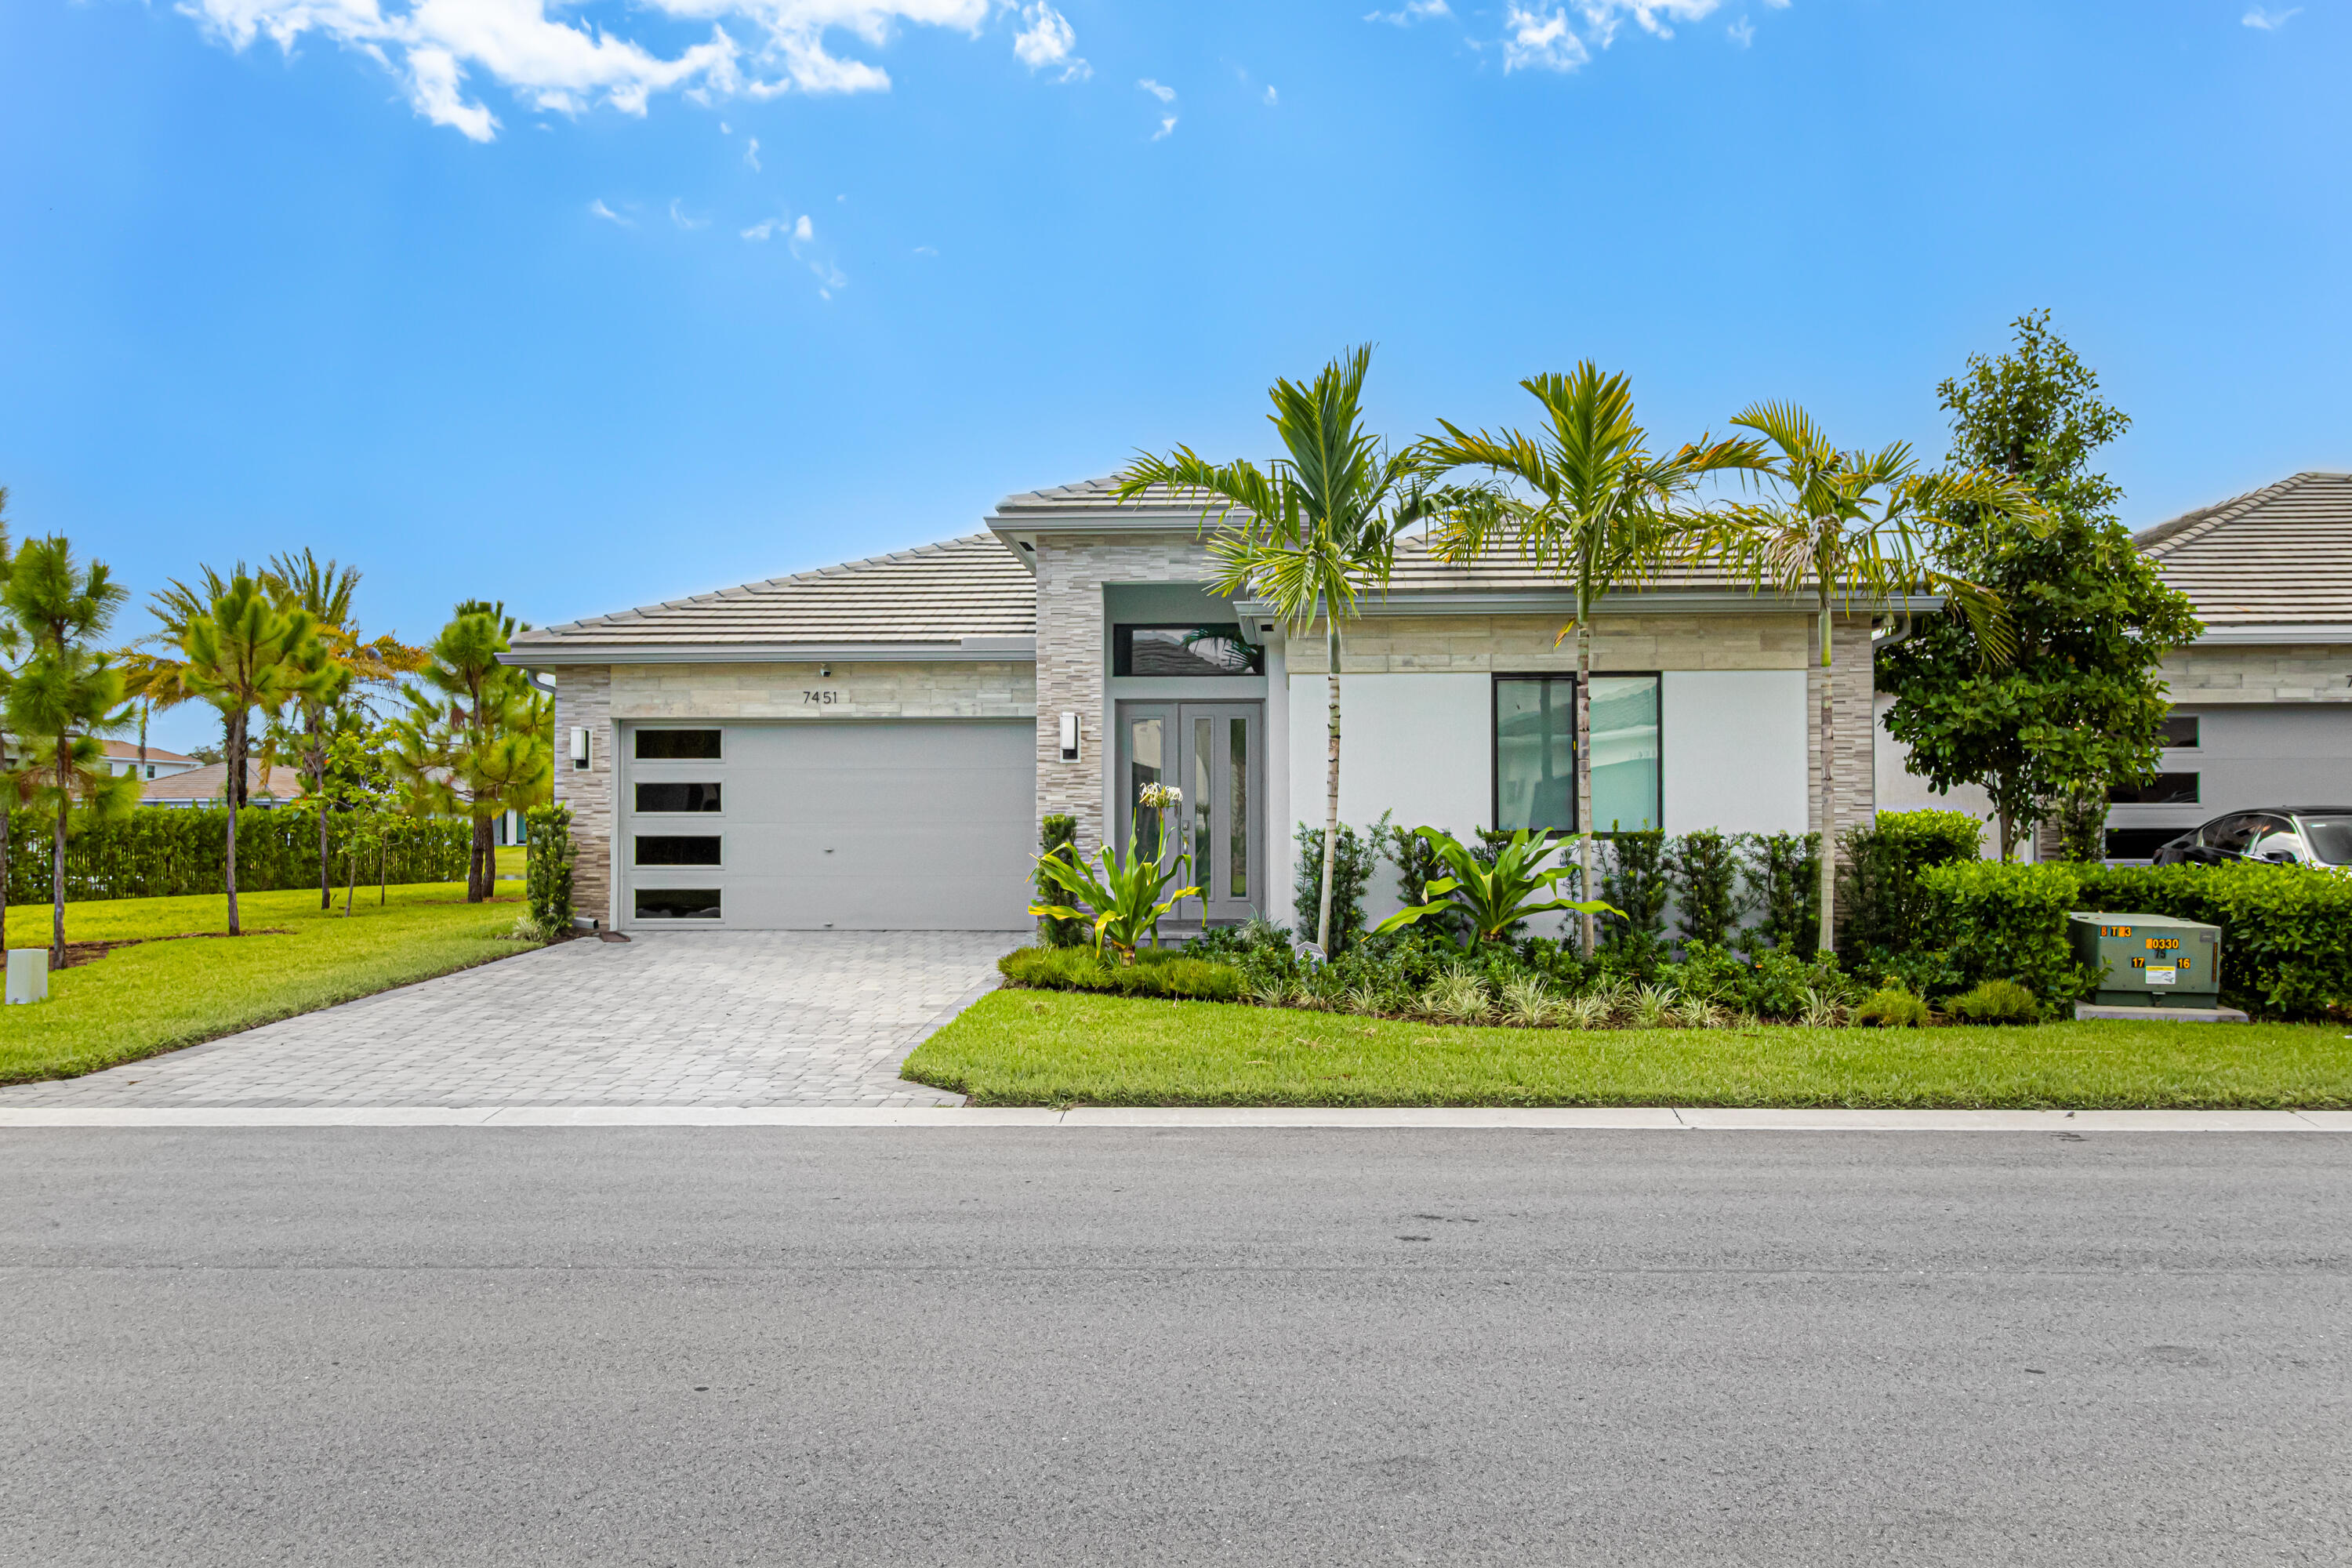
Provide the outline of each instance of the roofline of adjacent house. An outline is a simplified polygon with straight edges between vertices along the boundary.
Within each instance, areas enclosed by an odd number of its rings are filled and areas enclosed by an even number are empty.
[[[2157,546],[2172,544],[2189,533],[2204,531],[2208,527],[2232,520],[2307,481],[2317,479],[2344,479],[2352,476],[2343,470],[2301,470],[2277,481],[2135,531],[2131,536],[2134,546],[2146,552]]]
[[[591,641],[523,644],[497,655],[500,664],[528,668],[604,665],[777,663],[1034,662],[1034,637],[970,637],[956,642],[910,643],[765,643],[679,642],[635,644]]]

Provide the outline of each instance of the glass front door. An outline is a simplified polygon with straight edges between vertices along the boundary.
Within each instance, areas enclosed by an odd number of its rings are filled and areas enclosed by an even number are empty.
[[[1262,703],[1131,702],[1119,704],[1118,769],[1121,847],[1132,830],[1139,852],[1158,851],[1164,864],[1182,854],[1190,862],[1184,883],[1200,884],[1204,895],[1180,903],[1174,918],[1211,922],[1241,921],[1265,907]],[[1142,790],[1150,784],[1174,784],[1182,792],[1181,806],[1164,812],[1141,804]]]

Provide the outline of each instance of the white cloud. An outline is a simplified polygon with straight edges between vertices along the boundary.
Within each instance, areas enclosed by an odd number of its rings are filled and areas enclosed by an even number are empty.
[[[809,215],[802,215],[793,225],[792,232],[792,238],[797,242],[807,242],[813,238],[813,223]]]
[[[1149,140],[1155,142],[1171,136],[1178,122],[1178,116],[1169,115],[1161,118],[1158,129]]]
[[[1362,20],[1369,22],[1380,22],[1400,26],[1406,26],[1420,21],[1453,16],[1445,0],[1408,0],[1398,11],[1387,13],[1376,11],[1366,14]]]
[[[621,226],[635,226],[633,220],[613,210],[600,197],[589,203],[588,210],[592,216],[613,223]]]
[[[180,7],[222,42],[240,51],[263,36],[289,53],[310,34],[372,57],[397,77],[416,112],[479,142],[494,139],[501,121],[479,95],[483,83],[499,83],[524,109],[577,114],[598,102],[640,116],[656,92],[682,91],[707,100],[739,94],[761,100],[790,91],[836,93],[887,90],[891,79],[878,65],[833,54],[828,45],[840,34],[878,49],[902,26],[935,26],[977,36],[1000,0],[646,0],[645,8],[668,21],[709,25],[708,39],[667,55],[599,26],[565,19],[570,0],[180,0]],[[1022,10],[1031,25],[1015,42],[1034,37],[1063,61],[1075,39],[1067,23],[1041,0]],[[1084,62],[1066,61],[1065,78]]]
[[[2246,26],[2266,31],[2275,31],[2284,27],[2292,17],[2301,13],[2302,7],[2298,6],[2273,13],[2256,4],[2242,16],[2242,24]]]
[[[1139,79],[1137,84],[1139,89],[1152,94],[1163,103],[1172,102],[1177,95],[1174,89],[1148,78]]]
[[[750,137],[748,142],[744,155],[746,163],[756,172],[762,168],[759,156],[760,142],[757,137]]]
[[[1622,20],[1630,16],[1643,31],[1663,38],[1674,37],[1672,22],[1693,23],[1703,19],[1718,8],[1721,0],[1576,0],[1576,7],[1587,21],[1586,41],[1608,47]]]
[[[1092,76],[1092,68],[1086,60],[1072,54],[1076,40],[1075,31],[1065,16],[1045,0],[1019,5],[1019,16],[1027,25],[1014,35],[1014,53],[1033,72],[1047,67],[1061,67],[1057,81],[1085,80]]]
[[[929,258],[936,258],[939,254],[938,249],[934,247],[927,245],[920,245],[913,247],[913,255]]]
[[[680,228],[691,230],[708,226],[709,222],[709,218],[698,219],[689,216],[683,211],[681,200],[674,197],[669,205],[668,213],[674,224]]]
[[[1276,88],[1269,83],[1264,89],[1263,101],[1267,107],[1278,107],[1279,100]]]
[[[1740,48],[1748,48],[1752,43],[1755,33],[1754,27],[1748,18],[1743,16],[1727,27],[1727,33]]]
[[[1515,4],[1506,8],[1505,72],[1534,68],[1571,72],[1585,62],[1590,54],[1581,39],[1570,30],[1564,9],[1525,9]]]

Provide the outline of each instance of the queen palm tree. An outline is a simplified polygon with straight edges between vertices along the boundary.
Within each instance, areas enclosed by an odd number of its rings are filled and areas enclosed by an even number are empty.
[[[153,633],[123,649],[118,657],[125,679],[126,694],[142,704],[142,715],[163,712],[201,696],[191,683],[184,645],[190,624],[208,614],[211,606],[228,588],[230,581],[208,565],[200,565],[194,585],[174,579],[152,596],[149,610],[160,625]],[[246,805],[247,714],[223,710],[222,760],[226,769],[226,803],[232,811]],[[247,575],[243,562],[234,568],[231,578]]]
[[[26,755],[16,772],[17,786],[54,813],[51,875],[53,912],[51,964],[61,968],[65,962],[66,847],[70,816],[76,806],[99,816],[120,816],[136,804],[140,782],[132,775],[114,773],[106,764],[102,735],[127,728],[131,716],[122,700],[123,680],[110,654],[91,646],[105,632],[127,595],[102,563],[78,564],[65,538],[28,540],[11,564],[3,595],[10,617],[24,635],[26,657],[7,685],[5,728],[21,737]]]
[[[1220,595],[1248,595],[1273,608],[1297,636],[1307,636],[1319,617],[1324,625],[1328,667],[1327,807],[1316,945],[1328,952],[1339,816],[1341,751],[1341,625],[1358,616],[1362,595],[1386,587],[1401,533],[1429,516],[1444,498],[1432,494],[1409,454],[1392,454],[1363,427],[1360,400],[1372,349],[1365,344],[1331,362],[1307,384],[1279,378],[1271,389],[1273,424],[1286,453],[1261,467],[1245,459],[1216,465],[1183,446],[1164,458],[1143,454],[1121,474],[1116,493],[1122,503],[1158,485],[1201,498],[1202,525],[1217,527],[1210,545]]]
[[[338,672],[316,656],[317,625],[306,610],[278,610],[264,584],[239,571],[206,611],[189,620],[183,644],[186,682],[194,694],[214,703],[225,715],[246,716],[257,710],[274,715],[289,701],[313,698]],[[229,934],[240,934],[236,862],[238,813],[233,796],[226,815],[225,873]],[[240,760],[232,763],[232,780],[242,771]]]
[[[468,815],[474,823],[467,900],[477,903],[496,894],[496,863],[491,820],[500,813],[536,805],[552,780],[551,706],[521,668],[499,662],[519,624],[499,603],[462,602],[431,647],[420,682],[405,689],[408,710],[390,726],[397,738],[390,763],[412,799],[436,811]]]
[[[1543,409],[1544,422],[1536,434],[1467,432],[1449,422],[1417,447],[1413,457],[1433,476],[1470,468],[1493,482],[1447,509],[1431,541],[1439,557],[1461,565],[1507,542],[1532,563],[1565,579],[1573,593],[1577,670],[1573,701],[1575,790],[1581,889],[1589,898],[1593,884],[1590,698],[1597,608],[1609,593],[1644,586],[1668,559],[1691,554],[1706,520],[1691,499],[1694,488],[1707,474],[1757,468],[1763,457],[1756,442],[1706,438],[1663,456],[1652,452],[1649,434],[1634,418],[1629,381],[1622,374],[1605,375],[1589,360],[1569,374],[1545,374],[1520,382]],[[1594,914],[1580,915],[1582,950],[1594,951]]]
[[[1933,565],[1935,537],[1950,508],[1964,506],[2028,518],[2042,510],[2030,493],[2011,479],[1985,473],[1921,473],[1906,443],[1894,443],[1874,453],[1835,447],[1801,406],[1769,402],[1754,404],[1730,422],[1761,436],[1768,457],[1755,470],[1766,497],[1725,506],[1713,516],[1707,548],[1748,576],[1752,585],[1814,601],[1822,684],[1818,726],[1822,842],[1819,870],[1819,947],[1833,952],[1836,818],[1833,611],[1889,606],[1913,593],[1942,592],[1972,623],[1981,657],[1997,664],[2013,654],[2013,640],[1997,595]]]

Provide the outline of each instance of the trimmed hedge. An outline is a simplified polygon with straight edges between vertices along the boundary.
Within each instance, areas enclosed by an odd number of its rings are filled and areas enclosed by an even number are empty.
[[[2251,1012],[2282,1018],[2315,1017],[2352,1007],[2352,878],[2330,870],[2268,865],[2108,867],[1975,861],[1933,867],[1917,876],[1923,912],[1910,948],[1915,966],[1937,969],[1937,993],[1967,990],[1987,980],[2011,979],[2033,993],[2046,1012],[2056,1012],[2095,989],[2097,972],[2074,961],[2064,917],[2071,911],[2147,913],[2210,923],[2221,928],[2223,999]]]
[[[1840,952],[1901,952],[1914,941],[1926,910],[1917,878],[1930,867],[1979,858],[1982,824],[1964,812],[1919,810],[1879,814],[1874,821],[1842,835],[1838,899]]]
[[[1001,973],[1015,984],[1032,988],[1101,992],[1220,1001],[1236,1001],[1244,992],[1243,972],[1234,964],[1184,956],[1173,950],[1145,950],[1133,964],[1106,964],[1091,948],[1023,948],[1007,954],[997,963]]]
[[[67,845],[66,882],[68,901],[224,893],[226,809],[145,807],[114,822],[73,821]],[[241,891],[263,891],[318,885],[317,817],[308,810],[247,807],[238,818],[238,884]],[[463,880],[472,837],[469,819],[397,819],[388,825],[390,882],[410,883]],[[20,810],[11,814],[5,897],[10,905],[47,903],[50,899],[53,817]],[[339,882],[347,873],[336,816],[329,815],[332,873]],[[363,851],[360,880],[377,880],[375,855]]]

